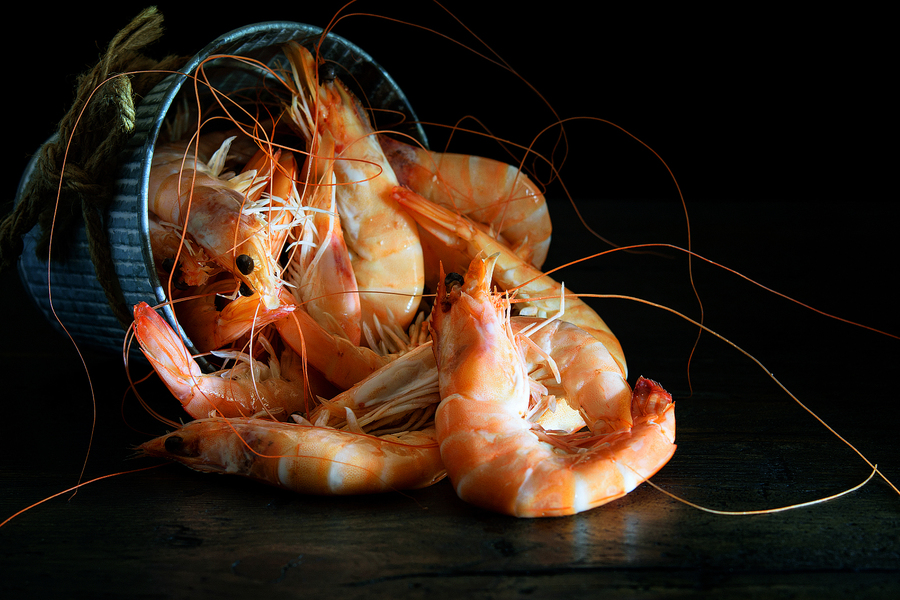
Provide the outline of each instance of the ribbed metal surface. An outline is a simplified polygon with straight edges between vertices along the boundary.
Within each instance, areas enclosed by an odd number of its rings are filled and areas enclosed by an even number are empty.
[[[179,74],[172,74],[146,95],[136,110],[136,130],[126,147],[116,186],[116,193],[108,213],[108,231],[116,273],[126,301],[130,306],[144,300],[152,305],[166,301],[167,297],[153,265],[148,229],[147,198],[150,166],[154,148],[166,115],[191,73],[203,62],[204,70],[215,88],[225,92],[262,86],[270,76],[264,70],[243,66],[232,59],[207,59],[223,54],[252,58],[272,67],[284,63],[280,45],[289,40],[298,40],[309,46],[319,40],[321,28],[294,22],[266,22],[247,26],[228,33],[214,40],[188,62]],[[85,230],[81,227],[66,263],[52,265],[50,280],[53,309],[78,344],[102,350],[121,351],[124,331],[110,309],[91,262]],[[337,62],[348,73],[339,75],[358,94],[363,95],[372,106],[402,113],[410,123],[406,132],[428,143],[405,96],[391,77],[363,49],[332,33],[322,42],[321,53],[326,60]],[[51,310],[47,278],[47,262],[34,256],[39,234],[37,228],[26,236],[24,250],[18,265],[23,284],[48,320],[61,330]],[[17,203],[34,167],[31,163],[23,174],[17,195]],[[177,323],[169,308],[163,311],[170,323]],[[193,351],[193,346],[182,330],[182,336]]]

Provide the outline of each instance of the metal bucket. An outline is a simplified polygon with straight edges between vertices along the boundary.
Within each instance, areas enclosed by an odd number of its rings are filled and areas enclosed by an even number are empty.
[[[286,61],[279,46],[290,40],[297,40],[311,48],[323,36],[320,28],[295,22],[265,22],[240,28],[217,38],[189,61],[180,72],[167,77],[145,97],[137,108],[135,132],[125,148],[114,197],[107,216],[107,230],[117,278],[128,306],[144,301],[150,304],[165,303],[168,299],[154,267],[148,229],[148,182],[153,151],[164,120],[183,86],[201,62],[220,54],[243,56],[273,67]],[[99,350],[122,352],[124,331],[109,305],[90,258],[87,235],[82,224],[65,262],[52,264],[50,284],[55,312],[77,344]],[[371,106],[404,114],[408,133],[427,145],[426,136],[406,98],[396,83],[366,52],[340,36],[329,33],[322,42],[319,53],[327,60],[337,62],[349,75],[342,78],[354,92],[364,95]],[[40,231],[36,227],[24,238],[24,249],[18,263],[20,277],[29,294],[49,321],[62,333],[50,305],[47,262],[34,255]],[[230,59],[217,58],[204,63],[204,71],[215,89],[227,92],[270,84],[272,77],[267,71]],[[162,311],[169,322],[178,330],[190,350],[197,353],[189,338],[178,325],[170,306],[166,305]],[[34,159],[23,173],[17,194],[17,204],[34,169]]]

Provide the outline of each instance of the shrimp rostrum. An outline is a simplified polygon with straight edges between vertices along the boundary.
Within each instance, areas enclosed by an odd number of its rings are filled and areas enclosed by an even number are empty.
[[[611,415],[589,414],[587,421],[611,423],[615,426],[572,435],[556,436],[526,419],[534,387],[528,377],[523,355],[509,321],[508,299],[490,292],[491,271],[494,259],[474,259],[462,284],[452,277],[440,283],[432,319],[435,355],[438,368],[441,402],[435,414],[436,434],[444,464],[457,494],[464,500],[484,508],[520,517],[561,516],[588,510],[625,495],[664,466],[674,453],[675,408],[670,395],[654,382],[641,378],[630,395],[617,394],[611,398],[583,404]],[[629,403],[631,425],[621,417],[621,402]]]

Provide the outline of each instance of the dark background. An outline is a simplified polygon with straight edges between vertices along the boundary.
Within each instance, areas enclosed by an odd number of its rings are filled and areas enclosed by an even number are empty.
[[[384,19],[351,16],[334,30],[367,50],[400,83],[422,120],[449,124],[473,114],[497,135],[526,145],[557,118],[534,92],[538,90],[561,118],[588,117],[566,125],[569,152],[561,177],[547,192],[554,228],[549,266],[607,249],[580,225],[565,190],[593,229],[619,245],[650,242],[689,243],[679,188],[689,211],[694,251],[817,308],[898,335],[896,166],[895,63],[878,13],[786,13],[755,5],[707,12],[555,2],[528,9],[519,2],[476,2],[447,6],[535,88],[439,36]],[[522,522],[489,515],[457,502],[446,481],[419,494],[362,499],[314,499],[167,467],[90,485],[71,501],[51,501],[0,530],[3,563],[18,570],[11,589],[118,593],[188,595],[200,588],[229,593],[327,591],[357,593],[379,591],[473,589],[494,580],[510,596],[560,585],[573,592],[605,587],[636,597],[710,589],[752,597],[770,584],[785,597],[872,596],[897,587],[897,495],[878,480],[845,500],[775,516],[736,520],[697,513],[645,486],[606,507],[568,519]],[[621,300],[603,300],[596,305],[622,342],[632,372],[660,379],[677,399],[679,451],[653,481],[701,504],[733,510],[763,508],[808,500],[855,485],[869,473],[865,464],[783,394],[754,363],[705,334],[686,374],[696,329],[665,312]],[[693,262],[706,323],[750,352],[811,407],[898,481],[896,376],[900,352],[898,340],[830,320],[759,289],[724,270]],[[91,394],[73,349],[34,312],[12,273],[3,273],[4,349],[18,424],[3,436],[6,457],[3,477],[18,484],[4,491],[3,517],[76,481],[93,424]],[[6,75],[8,180],[5,199],[12,199],[19,173],[70,104],[76,75],[89,67],[140,7],[47,7],[34,2],[6,28],[13,72]],[[635,295],[699,316],[682,253],[661,249],[662,256],[615,254],[558,273],[574,291]],[[255,21],[295,20],[325,27],[341,4],[158,3],[168,31],[148,55],[193,54],[220,34]],[[99,416],[85,478],[147,464],[129,460],[132,446],[164,431],[128,396],[120,356],[87,354]],[[432,28],[472,47],[479,43],[436,4],[358,2],[348,10],[384,14]],[[457,134],[451,149],[504,158],[497,145]],[[163,390],[146,396],[171,417],[180,416]],[[664,159],[680,187],[657,157],[631,137],[596,118],[609,120],[643,141]],[[429,128],[433,148],[442,147],[444,134]]]

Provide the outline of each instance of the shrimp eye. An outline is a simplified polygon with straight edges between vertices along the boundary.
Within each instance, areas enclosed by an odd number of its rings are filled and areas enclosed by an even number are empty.
[[[183,438],[176,435],[172,435],[164,440],[164,446],[166,451],[173,454],[178,454],[182,451],[183,447]]]
[[[245,282],[241,282],[240,286],[239,291],[242,296],[247,297],[252,296],[254,292]]]
[[[320,84],[331,83],[336,79],[336,73],[334,65],[330,63],[324,63],[319,66],[318,72],[318,76]]]
[[[254,261],[252,257],[246,254],[242,254],[237,256],[236,261],[236,265],[240,272],[245,275],[248,275],[253,272],[254,268]]]
[[[445,287],[449,290],[456,286],[461,286],[464,282],[463,276],[455,272],[451,272],[445,276]]]

